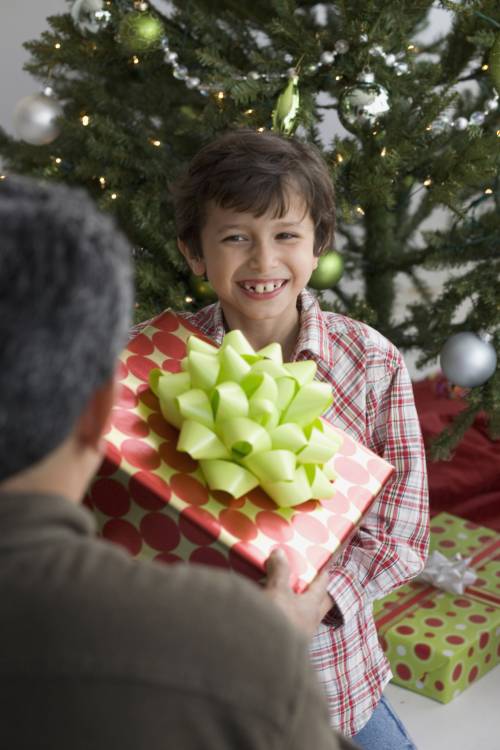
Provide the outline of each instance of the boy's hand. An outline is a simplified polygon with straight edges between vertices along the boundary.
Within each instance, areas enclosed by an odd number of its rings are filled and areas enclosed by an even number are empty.
[[[291,589],[289,581],[290,573],[289,565],[285,554],[278,548],[272,552],[267,563],[267,579],[263,590],[285,614],[293,624],[301,630],[308,638],[312,638],[323,618],[334,605],[334,601],[326,591],[328,576],[326,569],[322,571],[311,584],[306,592],[302,594],[297,594]]]

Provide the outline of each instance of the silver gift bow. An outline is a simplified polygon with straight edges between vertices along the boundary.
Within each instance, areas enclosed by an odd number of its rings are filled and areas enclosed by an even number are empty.
[[[422,573],[418,576],[418,580],[424,581],[432,584],[436,587],[450,593],[463,594],[466,587],[474,583],[477,577],[473,571],[468,568],[471,558],[464,558],[459,554],[455,554],[452,558],[448,558],[438,551],[434,551],[429,557],[424,569]]]

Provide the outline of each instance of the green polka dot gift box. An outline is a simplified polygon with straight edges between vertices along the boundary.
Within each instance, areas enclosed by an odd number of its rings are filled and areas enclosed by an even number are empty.
[[[465,588],[455,585],[458,593],[443,590],[428,582],[417,580],[400,588],[375,604],[374,613],[380,641],[391,665],[394,683],[444,703],[451,701],[500,662],[500,536],[493,531],[447,513],[442,513],[432,518],[430,553],[440,553],[452,561],[467,559],[468,576]]]
[[[218,349],[181,317],[169,311],[161,314],[129,342],[119,361],[117,398],[105,435],[106,457],[84,501],[96,518],[99,535],[122,546],[135,557],[167,563],[192,562],[233,570],[259,581],[264,576],[268,556],[277,545],[285,551],[291,567],[291,582],[296,591],[303,591],[330,559],[342,549],[394,471],[391,465],[318,416],[324,413],[325,398],[331,399],[331,389],[313,378],[314,362],[283,363],[276,343],[256,353],[233,331]],[[230,335],[232,346],[223,346]]]

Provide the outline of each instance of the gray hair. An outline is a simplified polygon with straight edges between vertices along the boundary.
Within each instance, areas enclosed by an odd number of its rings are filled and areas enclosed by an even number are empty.
[[[55,449],[70,433],[92,394],[112,376],[118,354],[124,344],[130,321],[133,290],[130,246],[110,216],[100,213],[83,190],[27,178],[9,177],[0,184],[0,481],[36,463]]]

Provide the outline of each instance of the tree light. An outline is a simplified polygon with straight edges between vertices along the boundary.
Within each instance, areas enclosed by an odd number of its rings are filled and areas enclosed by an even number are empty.
[[[132,58],[132,63],[135,65],[139,64],[140,60],[138,56],[136,55],[135,54]]]
[[[493,194],[493,189],[488,187],[488,188],[485,189],[484,192],[486,195],[490,195]]]
[[[89,116],[85,114],[81,118],[82,125],[85,127],[89,125],[90,120]]]
[[[428,186],[432,185],[432,180],[430,177],[425,180],[424,179],[423,185],[427,187],[430,187]]]
[[[191,303],[193,302],[193,298],[189,296],[186,296],[185,298],[185,302],[187,303]]]
[[[117,193],[113,192],[110,197],[111,197],[112,200],[116,200],[118,196]]]
[[[57,49],[57,50],[61,48],[61,44],[58,42],[54,44],[54,48]]]

